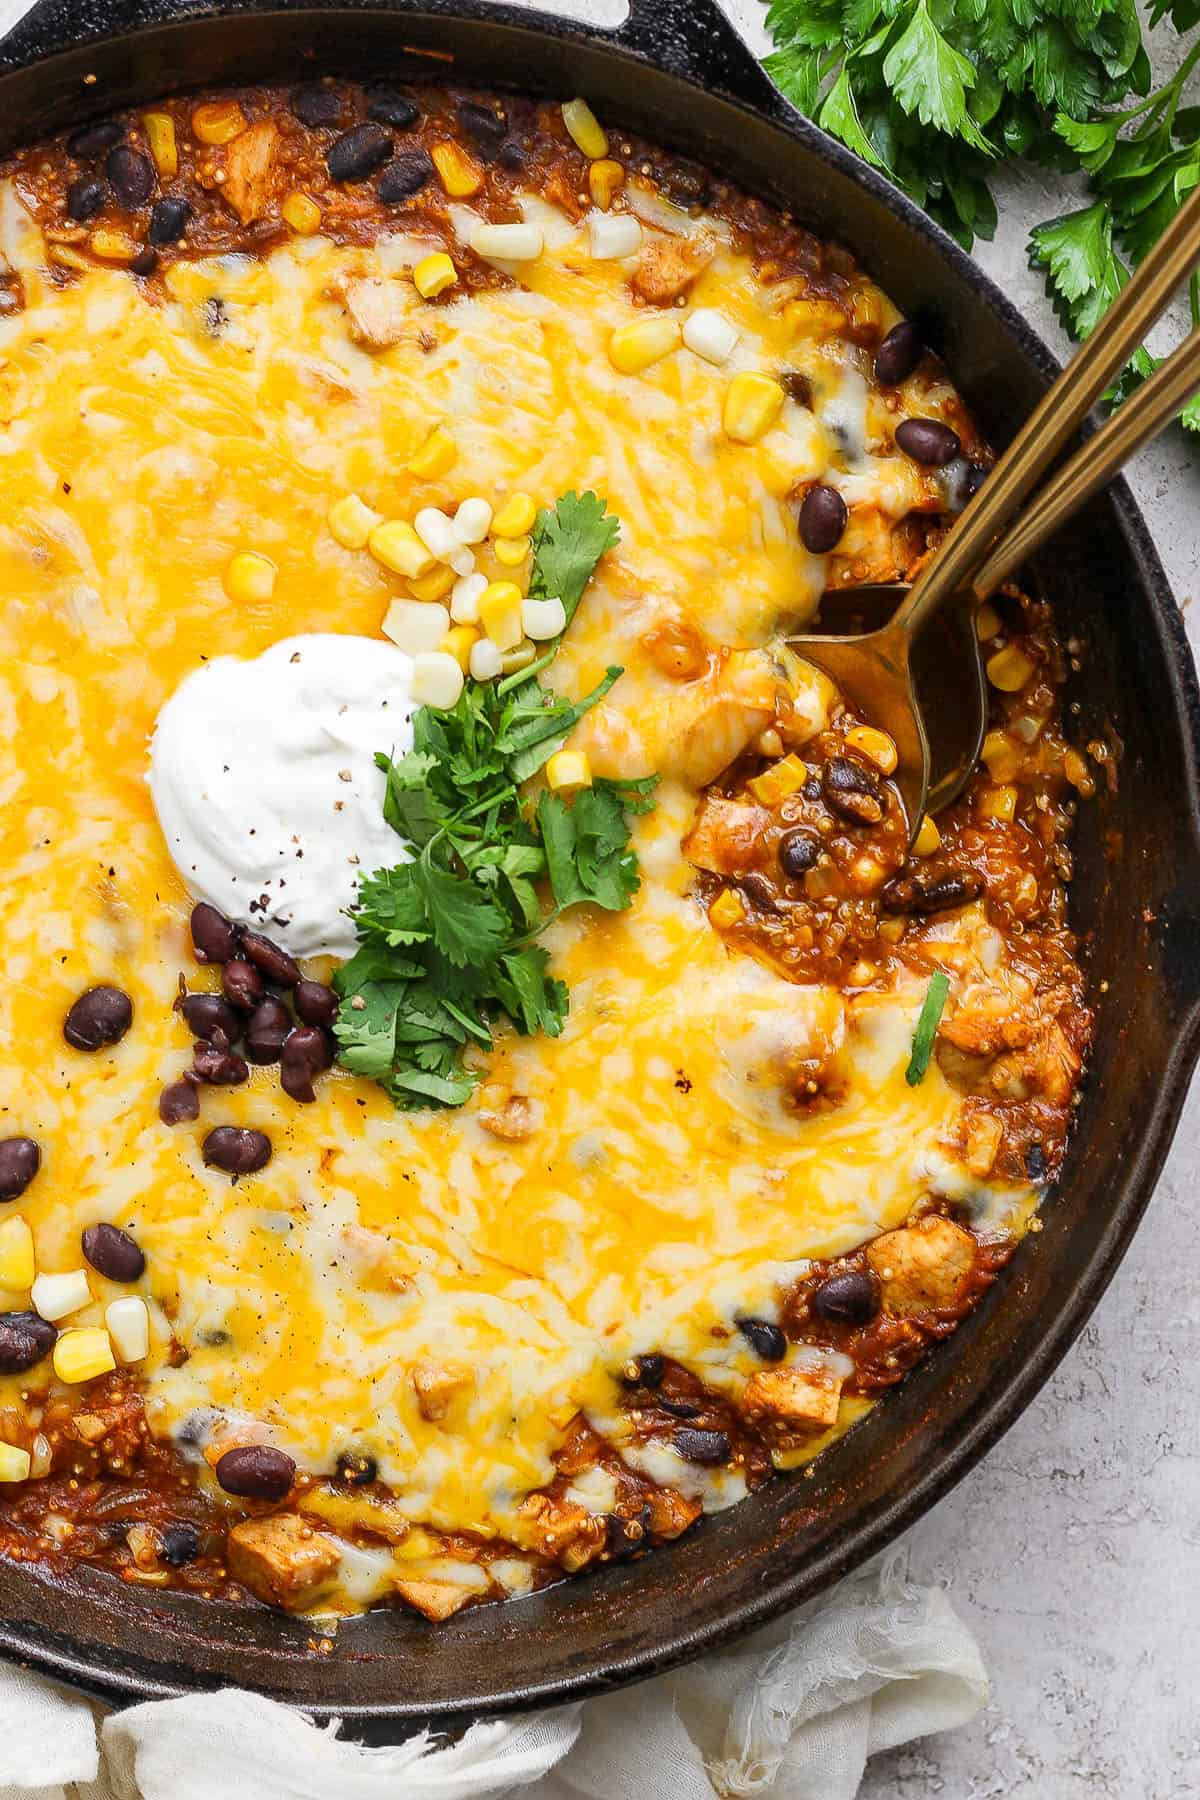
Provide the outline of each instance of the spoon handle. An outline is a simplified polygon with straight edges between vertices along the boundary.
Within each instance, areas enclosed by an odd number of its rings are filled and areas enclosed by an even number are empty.
[[[1196,187],[1108,309],[1095,331],[1089,336],[1023,426],[945,542],[911,589],[893,622],[912,634],[950,596],[972,584],[972,576],[1043,473],[1056,459],[1170,301],[1179,284],[1200,259],[1200,186]]]
[[[1069,517],[1112,479],[1127,460],[1172,422],[1180,408],[1200,389],[1200,331],[1195,331],[1103,426],[1098,429],[1040,492],[1034,502],[1007,533],[969,584],[980,601],[1008,579]]]

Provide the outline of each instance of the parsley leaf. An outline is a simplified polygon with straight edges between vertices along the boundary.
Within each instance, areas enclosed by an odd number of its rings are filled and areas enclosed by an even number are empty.
[[[570,802],[547,791],[533,807],[521,790],[622,673],[611,667],[594,690],[575,703],[541,685],[539,677],[558,652],[553,645],[530,667],[497,683],[467,682],[454,709],[419,708],[413,719],[414,749],[397,758],[380,751],[375,761],[386,777],[383,816],[397,833],[397,864],[360,879],[353,916],[360,948],[333,978],[342,1002],[336,1027],[341,1066],[378,1082],[402,1110],[462,1105],[480,1077],[464,1052],[486,1053],[503,1020],[522,1033],[561,1034],[570,1007],[566,987],[550,973],[548,953],[534,940],[566,906],[587,903],[614,911],[628,907],[640,881],[630,842],[630,818],[650,808],[655,782],[597,782]],[[533,567],[540,594],[558,593],[571,616],[602,553],[618,540],[619,525],[595,494],[569,494],[539,515]]]

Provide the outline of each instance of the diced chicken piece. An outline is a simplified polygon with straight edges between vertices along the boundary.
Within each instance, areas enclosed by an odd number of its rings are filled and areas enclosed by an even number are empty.
[[[474,1378],[472,1369],[450,1363],[443,1364],[432,1361],[424,1361],[413,1366],[411,1377],[420,1413],[425,1420],[435,1422],[445,1419],[455,1401],[473,1386]]]
[[[443,1622],[477,1596],[475,1590],[456,1583],[417,1578],[403,1578],[396,1581],[395,1588],[400,1597],[432,1622]]]
[[[644,247],[630,285],[638,296],[652,305],[667,305],[686,293],[711,262],[715,251],[714,245],[704,238],[672,238],[651,239]]]
[[[279,1513],[263,1518],[245,1520],[228,1531],[227,1557],[230,1574],[263,1601],[290,1610],[300,1610],[309,1605],[332,1578],[341,1562],[338,1546],[296,1513]]]
[[[649,1509],[648,1531],[659,1539],[671,1539],[679,1536],[693,1524],[703,1511],[702,1502],[685,1496],[673,1488],[659,1487],[645,1494],[645,1502]]]
[[[518,1542],[561,1564],[569,1573],[578,1570],[601,1554],[606,1544],[606,1529],[603,1517],[590,1514],[580,1505],[543,1493],[534,1493],[527,1497],[520,1509]]]
[[[280,135],[277,125],[271,119],[262,119],[241,132],[227,147],[225,162],[226,178],[220,189],[222,196],[245,226],[267,214],[272,197],[272,180],[278,155]]]
[[[98,1444],[106,1435],[109,1428],[106,1419],[97,1413],[80,1412],[75,1415],[72,1422],[75,1433],[84,1442],[90,1445]]]
[[[939,1028],[939,1033],[960,1050],[977,1055],[994,1055],[1003,1050],[1023,1048],[1036,1036],[1041,1023],[1040,1010],[1036,1004],[1034,985],[1023,975],[1010,969],[999,969],[991,980],[970,982],[959,989]]]
[[[1056,1105],[1068,1104],[1081,1067],[1081,1060],[1058,1023],[1054,1021],[1028,1046],[997,1058],[988,1077],[988,1084],[999,1097],[1018,1099],[1037,1094]]]
[[[867,1260],[882,1284],[883,1307],[890,1314],[901,1317],[924,1312],[952,1308],[958,1302],[975,1265],[977,1246],[971,1234],[942,1216],[930,1213],[912,1224],[883,1234],[867,1247]]]
[[[479,1123],[493,1135],[505,1141],[521,1141],[528,1138],[534,1130],[533,1106],[526,1096],[512,1093],[501,1087],[491,1085],[483,1089],[480,1098]]]
[[[741,1409],[748,1418],[781,1443],[831,1428],[838,1419],[840,1393],[844,1378],[830,1369],[787,1366],[756,1371],[748,1381],[741,1397]]]
[[[404,335],[407,321],[404,287],[398,279],[373,277],[343,277],[329,287],[331,296],[341,301],[347,313],[349,334],[353,341],[365,350],[376,353],[394,346]]]
[[[691,831],[682,843],[683,855],[695,866],[717,874],[736,876],[762,866],[765,835],[772,816],[765,807],[730,799],[710,791],[702,799]]]

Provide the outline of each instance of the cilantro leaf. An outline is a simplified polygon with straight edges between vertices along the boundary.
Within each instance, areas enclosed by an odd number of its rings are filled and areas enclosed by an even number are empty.
[[[558,909],[587,901],[612,911],[627,908],[640,883],[636,860],[628,846],[628,829],[622,795],[616,785],[602,780],[579,792],[570,805],[559,794],[544,793],[539,800],[537,817],[543,840],[552,890]]]
[[[445,813],[428,783],[427,777],[437,765],[434,757],[426,752],[411,751],[396,762],[381,752],[375,756],[376,765],[387,775],[383,812],[385,820],[399,835],[422,847],[445,823]]]
[[[561,598],[569,624],[601,557],[620,540],[619,519],[606,512],[606,503],[590,490],[581,495],[571,491],[562,496],[553,509],[544,508],[538,513],[532,536],[532,563],[528,592],[530,598]]]

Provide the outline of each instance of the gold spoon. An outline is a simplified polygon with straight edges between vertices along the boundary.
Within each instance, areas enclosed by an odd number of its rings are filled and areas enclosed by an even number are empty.
[[[880,629],[851,636],[810,635],[789,640],[794,652],[825,670],[857,711],[891,736],[899,754],[895,780],[906,810],[912,844],[925,813],[948,804],[966,783],[978,759],[987,720],[986,686],[976,627],[977,608],[1142,446],[1163,430],[1200,384],[1200,331],[1190,336],[1122,408],[1083,445],[997,543],[1039,478],[1060,454],[1200,257],[1200,187],[1196,188],[1090,336],[1026,422],[946,540],[911,587],[893,584],[842,590],[869,611],[890,602],[894,616]]]

